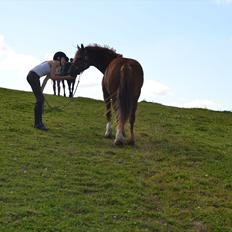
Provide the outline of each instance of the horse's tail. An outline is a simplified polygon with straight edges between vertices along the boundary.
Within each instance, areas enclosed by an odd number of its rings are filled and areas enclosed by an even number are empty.
[[[132,104],[131,100],[132,98],[132,91],[130,83],[132,75],[131,69],[129,65],[127,64],[125,64],[121,67],[120,72],[120,81],[118,95],[118,119],[122,122],[126,123],[126,120],[127,122],[131,110]]]

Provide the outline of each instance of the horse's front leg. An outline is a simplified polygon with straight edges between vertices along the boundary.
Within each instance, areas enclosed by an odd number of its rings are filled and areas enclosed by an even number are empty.
[[[53,80],[53,90],[55,96],[56,94],[56,82],[57,81]]]
[[[74,91],[75,81],[74,79],[71,83],[71,95],[73,98]]]
[[[64,93],[64,97],[66,97],[65,86],[65,82],[66,81],[62,80],[62,84]]]
[[[109,93],[108,93],[104,87],[103,88],[103,92],[104,100],[106,108],[106,115],[107,121],[105,135],[106,138],[111,138],[113,137],[112,128],[112,118],[111,105],[111,101]]]
[[[71,97],[71,87],[70,89],[71,81],[69,80],[67,80],[68,88],[69,93],[69,97]]]
[[[57,86],[58,92],[58,96],[60,96],[60,80],[57,80]]]

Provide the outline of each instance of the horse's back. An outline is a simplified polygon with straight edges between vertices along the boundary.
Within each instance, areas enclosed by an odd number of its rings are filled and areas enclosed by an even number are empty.
[[[124,75],[126,71],[126,77],[131,84],[131,86],[134,86],[140,89],[142,89],[141,88],[143,84],[143,71],[142,67],[139,62],[133,59],[120,57],[115,59],[108,65],[103,78],[103,83],[110,93],[112,93],[118,89],[120,82],[120,80]]]

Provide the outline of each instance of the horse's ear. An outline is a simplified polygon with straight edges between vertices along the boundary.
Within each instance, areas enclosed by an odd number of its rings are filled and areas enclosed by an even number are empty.
[[[77,48],[79,51],[80,48],[78,44],[77,43]]]
[[[81,49],[84,49],[84,45],[82,43],[81,45]]]

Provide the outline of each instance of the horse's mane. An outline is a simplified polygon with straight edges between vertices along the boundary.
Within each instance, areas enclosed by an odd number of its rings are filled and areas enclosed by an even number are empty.
[[[115,49],[113,48],[111,48],[107,45],[102,46],[98,44],[94,43],[96,44],[90,44],[87,46],[85,47],[91,50],[104,51],[110,55],[122,56],[121,54],[117,54]]]

